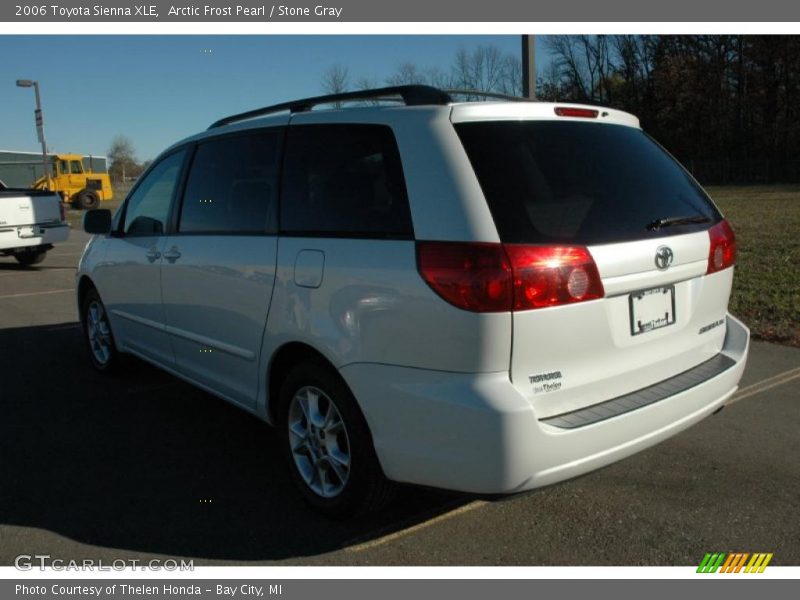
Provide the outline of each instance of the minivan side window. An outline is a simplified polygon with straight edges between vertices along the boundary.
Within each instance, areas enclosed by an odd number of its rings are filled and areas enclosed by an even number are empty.
[[[381,125],[337,124],[333,125],[294,125],[289,127],[284,162],[281,201],[281,232],[286,234],[405,239],[414,237],[406,189],[399,153],[391,128]]]
[[[274,128],[240,135],[228,136],[199,143],[192,162],[185,190],[178,229],[178,233],[216,233],[223,234],[264,233],[270,229],[274,232],[277,191],[277,168],[280,144],[284,129]]]
[[[124,217],[124,233],[132,235],[159,235],[165,233],[172,198],[178,182],[186,150],[180,150],[164,158],[148,172],[128,199]]]

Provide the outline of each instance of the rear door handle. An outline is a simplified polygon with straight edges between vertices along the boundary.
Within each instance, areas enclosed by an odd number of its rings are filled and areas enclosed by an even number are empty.
[[[151,263],[156,261],[157,260],[161,257],[161,253],[158,251],[156,247],[151,247],[153,248],[150,248],[146,255],[146,257]]]
[[[174,262],[181,257],[181,253],[177,247],[174,246],[164,253],[164,258],[171,262]]]

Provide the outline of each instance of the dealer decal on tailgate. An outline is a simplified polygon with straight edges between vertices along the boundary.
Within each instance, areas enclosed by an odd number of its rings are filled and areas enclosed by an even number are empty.
[[[559,371],[552,371],[544,373],[532,375],[529,376],[529,381],[533,386],[534,393],[549,392],[559,390],[562,386],[562,373]]]

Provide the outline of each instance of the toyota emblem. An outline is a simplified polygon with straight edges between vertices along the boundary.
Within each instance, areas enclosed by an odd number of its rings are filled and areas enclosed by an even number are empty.
[[[669,247],[665,246],[662,246],[657,249],[655,256],[655,263],[656,267],[660,270],[665,270],[672,264],[674,257],[673,251]]]

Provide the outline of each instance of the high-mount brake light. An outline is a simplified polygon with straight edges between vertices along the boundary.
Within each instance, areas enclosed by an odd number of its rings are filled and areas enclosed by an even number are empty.
[[[579,246],[535,246],[512,244],[440,242],[417,242],[418,270],[425,281],[437,294],[454,306],[474,312],[501,312],[549,307],[595,299],[603,297],[604,289],[595,262],[586,248]]]
[[[708,230],[710,240],[707,273],[710,274],[735,265],[737,253],[735,235],[727,220],[723,220]]]
[[[599,114],[599,110],[571,107],[563,107],[557,106],[554,109],[556,116],[568,117],[591,118],[597,118]]]

